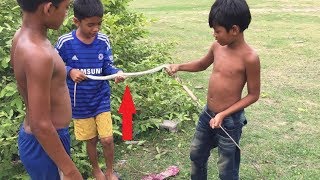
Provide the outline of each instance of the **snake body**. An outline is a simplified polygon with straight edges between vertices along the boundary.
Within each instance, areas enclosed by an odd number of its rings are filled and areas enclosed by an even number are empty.
[[[118,76],[120,75],[126,77],[130,77],[139,76],[143,75],[150,74],[157,72],[163,69],[164,68],[166,68],[170,65],[166,64],[164,64],[162,65],[149,70],[137,72],[126,73],[116,74],[105,76],[100,76],[86,75],[87,78],[94,80],[109,80],[114,79]],[[76,91],[77,83],[75,83],[74,86],[74,100],[73,98],[74,104],[74,108],[76,105]]]
[[[149,70],[137,72],[126,73],[122,73],[121,75],[126,77],[143,76],[141,75],[151,74],[161,70],[168,67],[168,64],[164,64],[162,65],[157,67]],[[120,75],[118,74],[112,74],[114,75],[102,76],[97,76],[87,75],[86,74],[87,78],[94,80],[110,80],[115,78]]]

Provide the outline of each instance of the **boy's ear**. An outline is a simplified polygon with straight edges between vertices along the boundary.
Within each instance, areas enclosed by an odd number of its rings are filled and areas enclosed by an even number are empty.
[[[78,18],[74,17],[73,16],[73,21],[74,25],[76,25],[78,27],[80,23],[80,20]]]
[[[240,27],[236,25],[233,25],[231,28],[232,34],[235,35],[239,34],[240,32]]]
[[[54,9],[51,9],[56,7],[51,3],[53,2],[46,2],[48,3],[44,3],[43,8],[43,12],[45,15],[49,15],[53,10]]]

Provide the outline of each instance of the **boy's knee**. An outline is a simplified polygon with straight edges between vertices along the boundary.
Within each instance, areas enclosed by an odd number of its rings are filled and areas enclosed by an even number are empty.
[[[201,158],[202,158],[201,152],[200,154],[198,150],[196,147],[191,146],[190,151],[190,156],[189,156],[191,161],[196,161],[200,159]]]
[[[100,139],[101,144],[104,146],[109,146],[113,144],[113,136],[109,137],[105,137]]]
[[[87,143],[92,145],[96,145],[98,141],[98,137],[95,137],[86,141]]]
[[[191,148],[190,151],[189,157],[191,161],[195,161],[193,160],[197,159],[197,154],[194,149]]]

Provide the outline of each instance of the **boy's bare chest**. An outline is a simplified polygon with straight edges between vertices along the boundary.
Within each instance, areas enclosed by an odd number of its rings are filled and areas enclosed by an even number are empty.
[[[219,53],[215,53],[214,58],[214,64],[213,62],[214,67],[214,71],[217,72],[227,75],[237,75],[241,74],[245,72],[245,68],[244,59],[241,55],[242,54],[237,53],[237,54],[220,51]]]
[[[54,49],[52,52],[52,57],[54,58],[52,58],[54,65],[53,70],[53,74],[52,78],[55,79],[65,81],[66,75],[66,71],[65,66],[63,61],[56,51]]]

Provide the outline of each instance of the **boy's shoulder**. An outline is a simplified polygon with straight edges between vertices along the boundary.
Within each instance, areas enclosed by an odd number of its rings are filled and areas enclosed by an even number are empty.
[[[64,34],[59,37],[58,40],[69,38],[71,38],[72,37],[73,39],[73,32],[75,31],[70,31],[72,32],[66,33]]]
[[[110,42],[109,38],[106,34],[99,32],[98,31],[97,38],[97,39],[103,41],[104,42],[109,46],[110,46]]]
[[[103,36],[108,38],[108,34],[107,36],[106,34],[99,31],[97,34],[99,36]]]
[[[242,57],[242,60],[243,58],[245,62],[249,63],[253,63],[257,61],[259,61],[259,56],[257,52],[253,47],[246,43],[244,43],[238,48],[233,52],[239,55],[238,56],[238,57]],[[220,45],[216,40],[211,46],[211,51],[214,53],[221,53],[221,52],[226,50],[226,48],[229,49],[227,48],[229,47]]]
[[[248,44],[246,44],[245,49],[243,52],[244,52],[245,59],[247,62],[258,61],[259,61],[259,56],[256,50],[257,49],[255,49],[251,46]]]
[[[58,39],[55,46],[59,49],[60,48],[62,47],[65,42],[69,41],[74,39],[73,32],[72,30],[71,32],[61,35]]]
[[[217,41],[216,41],[212,43],[211,48],[212,49],[214,49],[221,46]]]

